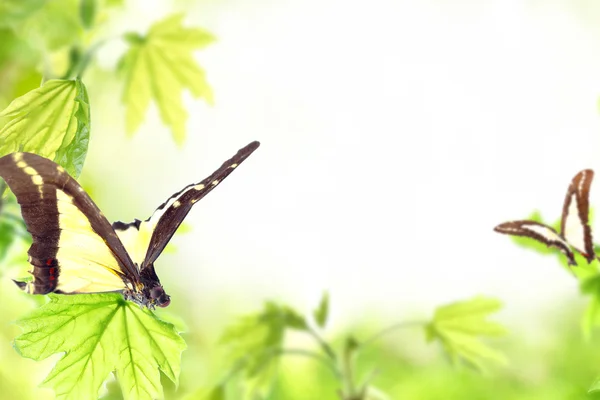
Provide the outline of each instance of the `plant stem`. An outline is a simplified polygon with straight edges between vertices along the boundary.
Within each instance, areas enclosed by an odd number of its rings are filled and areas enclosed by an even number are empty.
[[[354,397],[356,392],[356,389],[354,381],[354,374],[352,366],[352,351],[349,350],[344,352],[343,363],[343,369],[345,385],[344,385],[347,393],[349,396]]]
[[[80,81],[89,64],[92,58],[100,47],[106,43],[109,40],[107,39],[97,42],[92,45],[83,53],[79,53],[80,50],[74,47],[71,52],[76,52],[72,57],[71,63],[67,71],[64,75],[62,79],[72,79],[73,76]]]
[[[337,362],[337,357],[334,350],[333,349],[318,333],[318,332],[311,327],[308,327],[308,333],[316,340],[323,350],[329,357],[332,361]]]
[[[354,369],[354,356],[358,347],[358,342],[352,337],[347,337],[342,356],[342,379],[343,389],[341,393],[344,400],[362,400],[364,396],[364,390],[357,390],[357,383],[355,382]]]
[[[370,337],[360,343],[360,349],[368,346],[382,337],[394,331],[401,329],[413,327],[418,326],[423,326],[428,323],[424,321],[405,321],[388,327],[376,333]]]

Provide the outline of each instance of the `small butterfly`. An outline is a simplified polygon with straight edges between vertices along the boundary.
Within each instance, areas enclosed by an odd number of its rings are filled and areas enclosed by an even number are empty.
[[[28,260],[33,266],[33,280],[29,282],[14,281],[21,289],[31,294],[61,293],[65,294],[121,292],[125,298],[147,308],[166,307],[170,302],[170,296],[166,294],[154,269],[154,263],[195,203],[204,197],[260,146],[256,141],[247,145],[208,177],[200,182],[186,186],[168,199],[145,221],[135,220],[130,223],[116,222],[111,225],[83,188],[59,165],[48,159],[34,154],[21,152],[13,153],[0,158],[0,174],[15,195],[20,206],[23,219],[33,239],[33,243],[28,252]]]
[[[589,224],[589,192],[594,173],[591,169],[587,169],[578,173],[572,180],[565,198],[561,220],[560,234],[550,226],[529,220],[523,220],[507,222],[497,226],[493,229],[499,233],[532,238],[549,246],[557,248],[567,257],[569,265],[577,265],[572,248],[584,256],[590,264],[596,257],[594,250],[591,231]]]

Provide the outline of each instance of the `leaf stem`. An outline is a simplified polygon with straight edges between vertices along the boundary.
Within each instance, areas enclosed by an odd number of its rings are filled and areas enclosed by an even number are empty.
[[[418,326],[423,326],[428,323],[425,321],[418,321],[406,321],[398,323],[383,329],[365,340],[361,342],[360,347],[361,348],[367,347],[384,336],[394,331],[401,329],[413,327]]]
[[[337,357],[334,350],[333,349],[319,334],[315,329],[309,326],[307,330],[308,333],[315,339],[322,349],[329,357],[332,361],[337,362]]]
[[[344,376],[345,388],[349,396],[354,396],[356,392],[356,389],[354,381],[354,375],[352,365],[352,354],[354,352],[348,349],[344,352],[343,363]]]

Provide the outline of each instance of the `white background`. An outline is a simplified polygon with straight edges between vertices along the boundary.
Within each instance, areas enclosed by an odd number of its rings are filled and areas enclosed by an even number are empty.
[[[215,44],[197,55],[216,93],[214,108],[185,94],[190,113],[187,143],[179,150],[153,109],[133,140],[125,137],[119,87],[108,82],[104,96],[93,95],[103,83],[89,83],[93,113],[93,135],[84,175],[105,182],[94,196],[111,219],[145,218],[172,193],[191,182],[201,180],[245,144],[257,138],[263,146],[224,183],[197,206],[186,220],[194,230],[176,239],[178,253],[161,257],[156,267],[164,284],[190,296],[201,320],[224,312],[228,315],[257,308],[263,299],[278,298],[304,309],[315,304],[323,289],[330,289],[337,326],[379,313],[393,320],[429,312],[434,305],[479,294],[498,296],[507,302],[503,318],[536,327],[540,310],[551,313],[577,297],[576,281],[553,260],[519,248],[492,229],[500,221],[524,218],[537,208],[550,222],[559,217],[569,180],[582,168],[600,168],[600,127],[596,103],[600,92],[600,12],[585,1],[452,1],[404,1],[278,0],[168,3],[142,0],[130,5],[127,16],[111,22],[111,28],[144,32],[150,24],[176,8],[187,12],[186,24],[205,27],[219,38]],[[100,52],[100,65],[112,68],[123,48],[116,43]],[[600,182],[592,185],[591,205],[600,203]]]

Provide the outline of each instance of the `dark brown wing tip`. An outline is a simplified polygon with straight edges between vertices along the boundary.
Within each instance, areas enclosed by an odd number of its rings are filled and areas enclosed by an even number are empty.
[[[585,169],[580,171],[574,176],[572,180],[572,185],[575,181],[576,182],[585,177],[589,181],[593,180],[594,175],[594,171],[591,169]]]
[[[507,233],[507,228],[514,222],[504,222],[506,223],[502,223],[494,227],[494,231],[500,233]]]
[[[21,290],[25,290],[25,289],[27,285],[27,283],[25,282],[13,280],[13,281]]]
[[[260,145],[260,142],[258,141],[253,141],[247,145],[238,152],[246,154],[248,155],[255,151]]]
[[[247,159],[260,145],[260,142],[256,141],[253,141],[239,150],[238,151],[232,158],[224,163],[223,166],[228,166],[229,162],[234,161],[237,163],[240,163]]]

